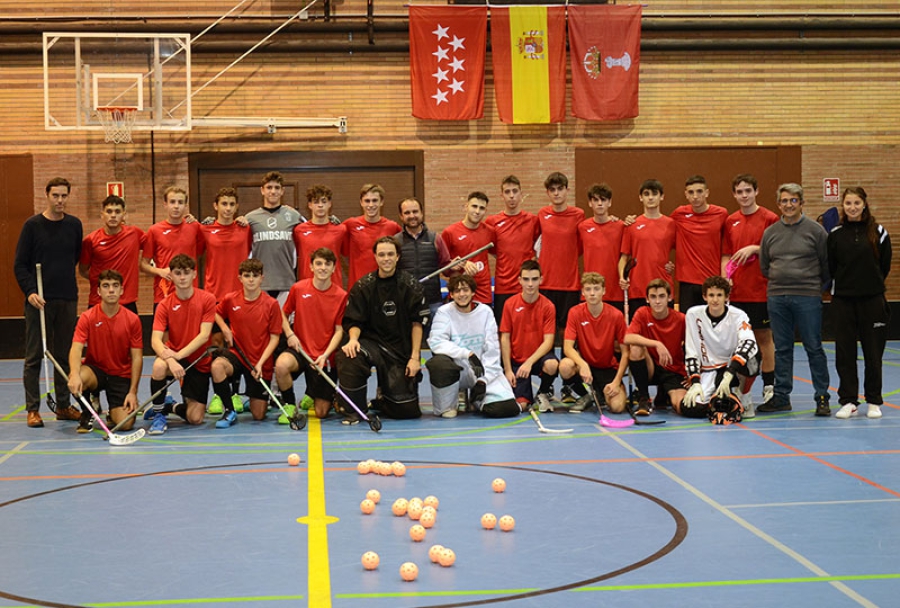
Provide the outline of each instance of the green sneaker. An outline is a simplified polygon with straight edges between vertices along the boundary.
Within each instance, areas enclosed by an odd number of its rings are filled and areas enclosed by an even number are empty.
[[[287,415],[281,414],[278,419],[278,424],[286,425],[290,423],[290,418],[294,417],[296,410],[296,406],[292,404],[288,404],[284,406],[284,408]]]
[[[309,410],[314,408],[314,400],[310,397],[308,395],[304,395],[303,399],[302,399],[300,404],[300,408],[304,410]]]
[[[240,396],[235,394],[236,395],[232,395],[232,402],[233,408],[236,413],[243,413],[245,409],[244,403]]]
[[[218,395],[215,395],[209,404],[207,412],[212,415],[221,415],[224,410],[223,403],[221,399]]]

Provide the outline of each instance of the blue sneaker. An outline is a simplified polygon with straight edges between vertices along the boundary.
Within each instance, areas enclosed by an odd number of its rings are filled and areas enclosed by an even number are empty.
[[[147,421],[151,421],[155,418],[156,414],[156,410],[150,405],[144,410],[143,415],[143,420]]]
[[[150,428],[148,432],[149,435],[159,435],[164,434],[167,430],[167,420],[166,415],[161,412],[155,412],[155,414]]]
[[[222,418],[215,423],[216,428],[228,428],[233,425],[237,422],[237,413],[233,410],[229,410],[224,413]]]
[[[218,395],[215,395],[211,401],[208,407],[207,412],[212,415],[221,415],[224,411],[222,400]]]

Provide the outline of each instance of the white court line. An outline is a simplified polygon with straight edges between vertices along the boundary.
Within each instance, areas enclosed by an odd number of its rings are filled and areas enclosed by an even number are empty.
[[[609,436],[621,446],[639,458],[644,459],[646,463],[707,504],[751,533],[791,558],[818,576],[825,577],[833,576],[804,556],[739,516],[729,509],[664,467],[629,444],[620,436],[597,424],[596,427]],[[879,608],[876,604],[859,594],[841,581],[829,581],[829,584],[865,608]]]
[[[0,457],[0,464],[2,464],[14,455],[22,450],[30,443],[26,441],[19,444],[14,448],[7,453]]]
[[[841,500],[837,501],[806,501],[790,502],[768,503],[740,504],[732,505],[723,505],[727,508],[732,509],[747,509],[758,508],[781,507],[810,506],[820,505],[859,504],[881,503],[900,502],[900,498],[888,498],[884,499]]]

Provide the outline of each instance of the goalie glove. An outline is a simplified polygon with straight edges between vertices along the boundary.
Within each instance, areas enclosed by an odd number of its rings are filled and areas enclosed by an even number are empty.
[[[723,375],[722,379],[717,388],[714,395],[724,399],[731,394],[731,383],[733,379],[733,375],[731,371],[726,371]]]
[[[693,383],[686,393],[684,397],[683,402],[687,407],[693,407],[695,404],[698,398],[702,396],[703,389],[700,383]]]
[[[478,357],[473,353],[468,357],[468,361],[471,367],[476,378],[482,378],[485,372],[484,367],[482,363]]]

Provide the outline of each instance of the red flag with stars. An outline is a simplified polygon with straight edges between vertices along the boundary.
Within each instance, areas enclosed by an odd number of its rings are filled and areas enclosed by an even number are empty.
[[[409,10],[410,64],[412,102],[412,113],[416,118],[435,120],[469,120],[483,117],[484,102],[484,70],[486,49],[487,7],[439,6],[410,6]]]

